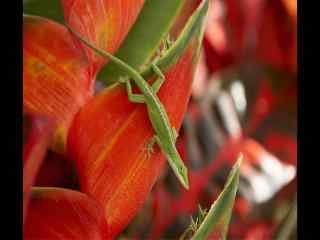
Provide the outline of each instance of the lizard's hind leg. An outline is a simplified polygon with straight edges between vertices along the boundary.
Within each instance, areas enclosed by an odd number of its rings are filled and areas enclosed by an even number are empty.
[[[151,156],[154,152],[154,145],[157,141],[158,136],[157,138],[157,136],[152,136],[154,137],[150,138],[146,144],[146,148],[144,149],[148,152],[147,153],[148,158],[152,157]]]
[[[140,94],[135,94],[132,92],[132,88],[130,80],[128,77],[123,78],[122,76],[119,81],[119,82],[127,84],[126,85],[126,87],[129,101],[136,103],[145,103],[145,99],[144,95]]]

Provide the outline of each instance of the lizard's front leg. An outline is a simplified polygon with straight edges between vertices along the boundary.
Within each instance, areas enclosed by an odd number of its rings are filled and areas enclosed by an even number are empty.
[[[158,136],[154,135],[156,136],[154,136],[148,140],[147,144],[146,145],[146,149],[148,158],[150,158],[154,151],[154,144],[158,142]]]
[[[157,93],[161,87],[165,80],[165,76],[164,75],[159,68],[155,63],[152,63],[151,66],[153,70],[156,74],[158,77],[152,85],[152,87],[151,85],[153,91],[155,92],[153,93]]]
[[[165,48],[167,52],[173,44],[174,43],[171,39],[169,34],[168,34],[165,40]]]
[[[154,83],[153,82],[152,88],[155,94],[156,93],[159,91],[159,90],[161,86],[165,80],[165,76],[164,75],[160,69],[156,64],[156,63],[158,60],[159,59],[155,59],[151,64],[151,67],[154,72],[158,75],[158,77]],[[169,48],[173,45],[173,41],[170,40],[170,36],[169,34],[163,42],[164,48],[162,51],[161,49],[159,54],[158,52],[159,57],[169,50]]]
[[[119,82],[121,83],[125,83],[126,85],[127,92],[129,101],[136,103],[145,103],[145,99],[144,95],[140,94],[135,94],[132,92],[132,88],[130,80],[128,77],[120,77]]]

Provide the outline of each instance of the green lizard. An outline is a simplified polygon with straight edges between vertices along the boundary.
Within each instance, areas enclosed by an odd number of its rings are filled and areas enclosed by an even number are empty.
[[[178,135],[175,128],[171,127],[167,113],[163,105],[156,94],[165,80],[165,78],[160,69],[154,64],[152,64],[152,68],[157,75],[159,76],[151,86],[148,83],[136,70],[118,58],[107,52],[94,46],[69,27],[67,26],[73,34],[79,38],[84,44],[92,49],[97,53],[113,62],[123,69],[123,71],[130,77],[121,78],[121,82],[125,83],[129,101],[137,103],[145,103],[148,111],[148,115],[156,135],[150,140],[150,147],[155,143],[157,143],[166,156],[173,171],[183,186],[187,189],[189,188],[188,171],[181,158],[175,146],[175,143]],[[130,78],[132,79],[141,92],[141,94],[133,94]]]

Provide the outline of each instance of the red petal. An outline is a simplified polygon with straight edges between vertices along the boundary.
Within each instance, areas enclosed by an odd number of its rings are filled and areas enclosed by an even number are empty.
[[[230,44],[230,37],[226,29],[226,15],[224,10],[226,3],[221,1],[215,1],[214,4],[212,0],[208,12],[205,34],[203,45],[205,51],[206,61],[209,69],[211,73],[218,71],[227,66],[232,64],[234,60],[235,55],[232,51]]]
[[[282,0],[282,1],[284,4],[288,12],[288,13],[296,23],[297,19],[297,1],[295,0]]]
[[[66,159],[61,155],[54,152],[49,151],[38,173],[35,184],[37,186],[62,187],[75,189],[74,188],[77,184],[76,177],[74,172],[74,168],[72,163]]]
[[[35,178],[44,158],[49,144],[51,139],[53,127],[52,121],[40,116],[31,116],[31,119],[23,119],[31,121],[31,128],[27,137],[27,141],[23,148],[23,218],[25,219],[26,214],[26,210],[28,205],[30,189],[34,182]]]
[[[282,133],[274,132],[270,132],[265,138],[264,145],[269,151],[273,153],[277,156],[283,161],[289,164],[291,164],[295,166],[297,165],[297,142],[296,138]]]
[[[260,222],[256,222],[250,226],[244,238],[246,240],[265,239],[272,239],[272,233],[274,229],[275,226],[272,223],[264,221],[265,222],[261,221]]]
[[[64,9],[65,19],[68,24],[81,35],[86,38],[92,43],[100,48],[113,53],[117,50],[135,21],[144,3],[144,0],[68,0],[63,0],[62,2]],[[92,50],[85,47],[88,56],[93,67],[92,72],[96,73],[100,66],[106,62],[104,58],[95,54]]]
[[[297,29],[296,23],[289,18],[286,10],[284,5],[282,1],[271,1],[267,3],[266,7],[263,12],[264,12],[261,25],[259,29],[257,43],[257,57],[261,60],[268,64],[270,64],[275,67],[277,67],[294,72],[296,72],[297,66],[296,54],[297,44]]]
[[[34,188],[32,191],[32,195],[30,203],[29,212],[24,229],[24,239],[36,240],[49,239],[61,240],[64,239],[85,240],[92,239],[96,240],[101,239],[110,239],[107,234],[107,225],[99,205],[93,200],[86,195],[82,193],[70,190],[59,188]]]
[[[62,138],[62,145],[68,129],[68,126],[74,115],[79,109],[93,93],[93,81],[89,74],[88,69],[87,61],[80,48],[76,48],[70,34],[66,28],[59,24],[49,20],[42,18],[35,17],[35,18],[24,20],[23,33],[23,98],[24,110],[27,112],[36,113],[51,117],[56,119],[58,123],[57,137]]]
[[[146,198],[164,165],[164,158],[158,147],[155,147],[155,151],[151,158],[147,158],[145,147],[149,139],[153,136],[154,132],[149,121],[145,104],[134,104],[128,101],[127,95],[123,86],[118,85],[105,90],[85,105],[77,115],[71,128],[68,140],[68,149],[71,156],[76,161],[82,190],[94,196],[105,207],[105,213],[112,235],[118,234],[136,213]],[[180,128],[190,95],[194,66],[193,49],[189,48],[181,59],[166,74],[166,80],[158,94],[168,113],[171,124],[178,129]]]

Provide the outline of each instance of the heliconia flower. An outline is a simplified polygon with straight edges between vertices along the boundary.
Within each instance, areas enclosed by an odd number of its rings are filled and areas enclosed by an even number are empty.
[[[265,138],[264,145],[268,150],[272,152],[280,155],[282,161],[293,165],[296,166],[297,164],[297,139],[292,137],[288,134],[286,134],[275,132],[270,132]]]
[[[249,136],[253,132],[255,131],[262,122],[271,112],[274,108],[278,100],[273,91],[269,78],[264,77],[266,78],[260,78],[259,80],[261,81],[259,89],[258,88],[256,99],[254,103],[248,119],[246,125],[247,125],[245,129],[244,130],[245,134]]]
[[[23,218],[25,221],[29,199],[30,190],[35,181],[36,176],[38,172],[44,158],[48,147],[50,143],[52,135],[52,131],[54,126],[52,121],[42,116],[33,115],[29,116],[24,116],[24,129],[27,136],[23,136],[26,138],[26,142],[23,147]]]
[[[24,17],[23,32],[23,70],[24,87],[23,98],[24,109],[26,112],[37,113],[55,118],[58,124],[55,134],[55,140],[52,147],[55,151],[63,153],[65,145],[65,140],[71,121],[78,110],[93,94],[95,81],[94,79],[98,66],[104,63],[103,59],[92,59],[92,54],[89,49],[84,50],[80,44],[75,39],[66,27],[53,21],[39,17]],[[63,1],[64,12],[67,23],[72,27],[89,37],[95,43],[112,53],[116,51],[132,26],[143,4],[144,0],[130,1],[82,1],[77,0],[73,1]]]
[[[209,16],[205,35],[204,46],[206,50],[206,54],[208,59],[207,63],[213,73],[223,68],[227,67],[234,63],[239,63],[247,52],[253,49],[248,48],[252,42],[254,45],[256,30],[260,23],[261,11],[265,1],[263,0],[243,0],[239,1],[229,0],[224,1],[217,1],[211,5],[211,9],[209,9]]]
[[[235,57],[242,57],[248,49],[249,45],[253,43],[254,44],[256,32],[259,27],[261,20],[261,16],[263,15],[263,11],[262,11],[266,1],[264,0],[243,0],[239,1],[227,0],[226,3],[226,16],[228,20],[229,28],[230,33],[228,34],[230,47]]]
[[[68,25],[82,36],[87,39],[96,46],[113,54],[118,48],[131,28],[144,4],[144,0],[66,0],[62,0],[62,4],[64,9],[64,13],[65,19]],[[95,75],[101,66],[106,63],[107,60],[95,54],[91,49],[85,48],[85,51],[93,68],[91,69],[93,74]]]
[[[71,128],[68,140],[68,151],[72,159],[76,161],[77,169],[79,174],[81,190],[95,197],[104,207],[104,212],[112,235],[116,235],[131,219],[143,203],[164,166],[164,157],[156,143],[152,155],[148,157],[147,145],[154,132],[147,115],[146,106],[129,102],[125,88],[121,85],[115,85],[106,89],[85,105],[76,116]],[[176,64],[171,67],[165,74],[166,80],[159,90],[158,95],[167,112],[172,126],[179,130],[181,125],[191,91],[192,78],[195,61],[195,45],[190,45]]]
[[[87,240],[89,239],[100,240],[111,239],[108,235],[108,228],[103,213],[100,208],[101,206],[94,200],[82,193],[76,191],[60,188],[48,188],[36,187],[32,189],[29,211],[24,228],[24,240],[35,240],[50,239],[61,240],[65,239],[72,240]]]
[[[56,149],[63,151],[66,134],[71,121],[74,115],[93,93],[93,80],[88,71],[88,62],[83,52],[75,45],[71,35],[65,27],[53,21],[39,17],[25,17],[23,25],[23,104],[24,112],[36,113],[56,119],[57,123],[57,128],[55,132],[55,144]]]
[[[208,78],[208,70],[205,61],[204,52],[202,51],[199,58],[195,72],[194,77],[194,82],[192,88],[192,96],[196,98],[200,98],[204,93],[207,86]]]
[[[288,14],[284,5],[284,1],[271,1],[266,4],[263,15],[261,25],[259,29],[257,43],[257,58],[265,63],[269,64],[278,68],[286,70],[295,74],[297,70],[297,29],[296,22],[292,20]],[[269,47],[265,48],[267,44]]]
[[[205,34],[203,44],[207,58],[208,58],[207,64],[211,69],[212,73],[213,72],[220,69],[226,65],[229,64],[232,59],[230,51],[229,44],[227,40],[227,34],[224,27],[225,21],[224,1],[215,1],[215,3],[210,5],[208,12],[207,22]]]
[[[212,4],[210,9],[204,43],[208,66],[211,72],[215,72],[231,65],[241,63],[246,57],[250,57],[257,61],[276,67],[296,72],[296,52],[297,46],[296,21],[293,15],[296,10],[293,1],[289,0],[278,1],[252,0],[242,0],[240,1],[228,0],[226,1],[217,1],[217,4]],[[292,19],[288,18],[289,15]]]
[[[244,220],[248,215],[251,209],[253,204],[249,201],[243,197],[239,196],[235,201],[234,206],[234,210],[239,216],[241,218]]]
[[[43,163],[38,172],[35,183],[35,186],[44,186],[70,188],[74,188],[77,184],[77,180],[75,171],[72,162],[67,160],[63,155],[56,153],[52,151],[48,151]]]
[[[264,239],[272,239],[272,233],[275,227],[273,223],[268,221],[262,220],[255,222],[249,226],[244,238],[245,240]]]
[[[25,226],[25,238],[50,238],[73,239],[108,239],[119,233],[133,217],[143,203],[164,166],[164,156],[157,145],[153,149],[147,144],[154,133],[144,104],[136,104],[129,102],[125,87],[117,84],[102,91],[96,96],[92,98],[95,73],[106,60],[93,54],[89,48],[85,48],[64,26],[47,19],[39,17],[24,16],[24,110],[29,113],[38,113],[57,119],[58,127],[55,131],[54,147],[64,153],[67,138],[67,155],[76,162],[81,188],[85,194],[61,189],[34,188]],[[82,1],[63,1],[66,23],[95,45],[112,53],[116,51],[132,25],[142,6],[144,1]],[[185,51],[174,64],[178,55],[170,55],[172,65],[167,69],[167,62],[164,62],[166,80],[157,94],[169,116],[171,126],[179,130],[190,97],[193,74],[199,51],[202,23],[199,19],[193,24],[198,24],[197,28],[192,28],[183,36],[196,36],[191,44],[188,37],[183,38],[176,52]],[[187,49],[183,44],[189,43]],[[155,79],[149,79],[151,83]]]
[[[297,1],[295,0],[283,0],[283,2],[289,14],[293,19],[295,21],[297,21]]]

